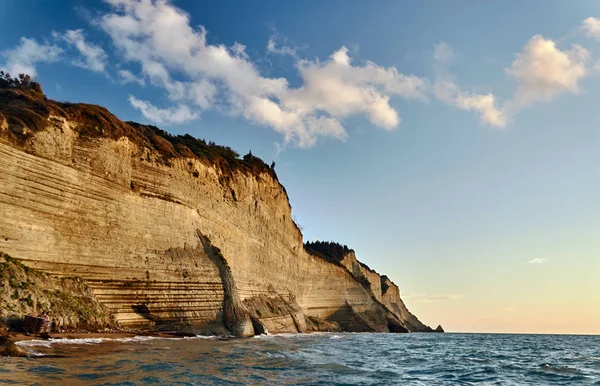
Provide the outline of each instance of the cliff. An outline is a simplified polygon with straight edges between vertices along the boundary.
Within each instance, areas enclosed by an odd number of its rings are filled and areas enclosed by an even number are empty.
[[[356,259],[355,252],[346,246],[342,246],[336,243],[328,242],[320,242],[310,243],[307,243],[307,249],[333,263],[341,265],[347,269],[363,286],[372,293],[374,300],[400,319],[403,327],[409,331],[418,332],[439,332],[438,328],[435,330],[419,321],[406,307],[400,296],[400,291],[398,286],[394,283],[385,275],[381,275]]]
[[[154,127],[123,122],[100,106],[54,102],[45,98],[40,87],[0,87],[0,250],[11,255],[25,265],[58,278],[75,276],[84,281],[97,300],[114,318],[118,325],[126,327],[217,333],[246,336],[263,331],[275,332],[334,331],[419,331],[425,328],[406,308],[394,283],[368,270],[355,269],[353,255],[351,264],[338,263],[305,250],[300,230],[292,220],[288,196],[272,168],[250,154],[241,158],[231,149],[185,136],[172,136]]]

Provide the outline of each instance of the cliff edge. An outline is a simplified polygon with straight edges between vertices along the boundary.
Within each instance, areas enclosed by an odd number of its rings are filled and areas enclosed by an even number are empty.
[[[401,332],[430,330],[405,308],[396,284],[359,263],[349,250],[338,260],[303,244],[302,234],[293,221],[288,197],[274,170],[252,154],[241,157],[231,149],[186,136],[173,136],[155,127],[121,121],[105,109],[95,105],[64,103],[48,100],[36,82],[7,80],[0,82],[0,230],[0,249],[24,265],[56,278],[77,277],[115,324],[125,327],[245,336],[266,332],[353,331]],[[8,311],[2,308],[0,317],[6,317]]]

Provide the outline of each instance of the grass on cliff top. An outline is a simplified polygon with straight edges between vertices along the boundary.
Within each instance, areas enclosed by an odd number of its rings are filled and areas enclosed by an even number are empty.
[[[80,136],[89,138],[102,137],[117,139],[125,137],[139,146],[155,150],[162,156],[164,162],[168,164],[171,158],[196,158],[203,162],[214,165],[228,176],[234,171],[240,171],[248,175],[257,176],[262,173],[268,173],[273,179],[278,180],[274,168],[274,163],[270,166],[250,152],[243,157],[229,147],[223,146],[194,137],[188,134],[174,136],[154,126],[121,121],[105,108],[97,105],[53,101],[46,98],[39,83],[33,82],[29,76],[21,74],[17,79],[0,71],[0,125],[5,119],[11,128],[6,134],[14,143],[23,144],[32,133],[46,129],[50,115],[63,117],[78,124],[77,130]]]
[[[21,318],[28,314],[37,315],[42,312],[49,312],[59,328],[68,329],[101,329],[111,326],[113,322],[106,309],[94,298],[91,290],[81,278],[56,278],[35,269],[29,267],[8,255],[0,252],[0,318]]]

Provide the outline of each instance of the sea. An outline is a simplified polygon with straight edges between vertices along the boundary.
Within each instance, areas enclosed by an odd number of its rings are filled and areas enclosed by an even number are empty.
[[[600,385],[600,336],[556,335],[466,334],[459,333],[426,334],[317,333],[292,335],[265,335],[244,339],[208,337],[165,338],[143,337],[104,339],[39,340],[19,342],[20,346],[32,354],[32,358],[0,358],[0,383],[19,385],[345,385]]]

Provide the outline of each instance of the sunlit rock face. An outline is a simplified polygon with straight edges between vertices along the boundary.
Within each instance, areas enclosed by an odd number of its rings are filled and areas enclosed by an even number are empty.
[[[79,276],[87,282],[97,299],[107,307],[121,326],[251,335],[263,327],[272,333],[320,330],[389,331],[390,317],[410,330],[419,330],[423,325],[406,310],[395,285],[382,279],[378,274],[358,265],[336,265],[308,253],[304,248],[301,233],[293,221],[287,195],[273,171],[263,167],[235,166],[226,158],[203,158],[185,146],[171,144],[148,127],[122,122],[98,106],[62,104],[46,100],[32,92],[0,91],[0,249],[34,268],[59,276]],[[356,269],[369,280],[370,288],[359,280]]]

